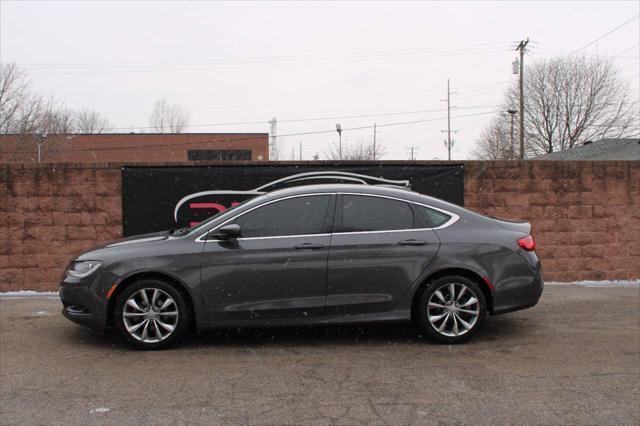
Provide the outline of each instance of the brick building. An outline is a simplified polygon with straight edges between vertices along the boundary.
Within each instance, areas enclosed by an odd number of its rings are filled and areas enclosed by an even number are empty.
[[[104,134],[55,134],[44,137],[37,135],[0,135],[0,162],[137,162],[153,163],[157,162],[229,160],[264,161],[269,160],[268,133],[165,133],[161,134],[141,133],[108,133]]]

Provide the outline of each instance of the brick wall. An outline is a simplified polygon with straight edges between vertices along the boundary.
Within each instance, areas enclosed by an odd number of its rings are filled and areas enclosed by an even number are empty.
[[[506,218],[519,218],[531,222],[538,247],[537,251],[542,260],[545,280],[552,281],[599,280],[610,279],[640,279],[640,163],[628,161],[601,161],[597,162],[579,161],[529,161],[525,162],[465,162],[465,206],[495,217]]]
[[[64,268],[76,254],[100,242],[121,237],[121,174],[119,167],[104,165],[85,166],[65,164],[25,164],[21,165],[3,165],[0,171],[0,213],[2,224],[0,230],[0,291],[23,289],[54,291]]]
[[[640,278],[640,192],[640,164],[636,162],[481,162],[465,161],[465,206],[496,217],[525,219],[532,223],[546,280],[561,281]],[[102,242],[121,236],[121,164],[107,163],[0,164],[0,291],[25,289],[55,291],[64,268],[77,253]]]

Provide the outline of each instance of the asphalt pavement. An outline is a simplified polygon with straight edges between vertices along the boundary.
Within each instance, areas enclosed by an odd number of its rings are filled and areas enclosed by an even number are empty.
[[[214,331],[191,337],[176,349],[154,352],[138,352],[120,343],[113,333],[97,332],[72,324],[60,315],[61,303],[53,297],[0,298],[0,425],[24,424],[109,425],[140,424],[436,424],[640,424],[640,286],[602,288],[575,286],[549,286],[536,308],[487,319],[484,328],[467,344],[454,346],[434,344],[420,337],[411,325],[385,325]]]

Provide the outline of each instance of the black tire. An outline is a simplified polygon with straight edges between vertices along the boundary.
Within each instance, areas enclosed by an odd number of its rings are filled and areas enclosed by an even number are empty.
[[[482,325],[487,313],[487,304],[483,293],[476,282],[462,276],[451,275],[437,278],[418,291],[416,304],[417,312],[415,316],[419,326],[430,340],[441,343],[450,344],[462,343],[472,337]],[[450,284],[454,284],[454,295],[463,293],[458,302],[449,302]],[[459,306],[473,301],[472,296],[478,302],[466,307]],[[431,322],[440,315],[445,315],[442,319]],[[466,311],[477,311],[477,315],[470,314]],[[428,308],[430,300],[435,304]],[[466,287],[466,291],[462,292],[462,286]],[[435,303],[444,307],[442,308],[436,307]],[[434,293],[440,289],[439,296]],[[468,330],[464,324],[471,325]],[[431,309],[431,321],[429,315],[429,309]],[[440,326],[445,327],[439,331]],[[459,334],[455,335],[456,329]]]
[[[190,328],[192,314],[190,305],[187,301],[187,297],[179,290],[172,285],[164,281],[156,279],[141,279],[127,286],[119,295],[114,308],[114,321],[119,334],[126,343],[139,349],[152,350],[162,349],[175,345],[183,338]],[[125,303],[133,296],[136,301],[143,290],[149,300],[157,289],[159,295],[157,305],[171,298],[174,303],[169,305],[170,311],[164,311],[173,315],[165,316],[157,308],[153,318],[174,327],[171,332],[162,326],[157,326],[160,336],[153,326],[154,320],[149,321],[149,341],[140,341],[141,336],[136,337],[137,332],[131,333],[126,327],[124,315],[125,309],[130,313],[137,313],[138,309],[133,309]],[[141,314],[141,319],[126,320],[142,322],[149,318]],[[148,311],[150,307],[139,302],[138,306]],[[155,341],[151,341],[151,336],[156,336]],[[162,338],[162,333],[168,333],[166,337]],[[130,327],[138,324],[129,322]],[[174,316],[173,312],[178,312]]]

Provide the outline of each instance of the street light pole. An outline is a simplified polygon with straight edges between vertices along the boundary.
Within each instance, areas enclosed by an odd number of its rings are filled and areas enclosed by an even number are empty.
[[[42,162],[41,161],[41,149],[42,145],[46,139],[47,137],[47,133],[44,133],[40,134],[34,134],[35,137],[39,138],[39,142],[36,142],[37,146],[37,155],[38,163]]]

